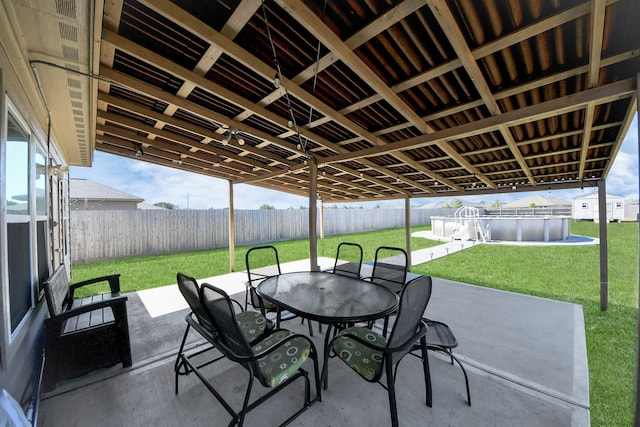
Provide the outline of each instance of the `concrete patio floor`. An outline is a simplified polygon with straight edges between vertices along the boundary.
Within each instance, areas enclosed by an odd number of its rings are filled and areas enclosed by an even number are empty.
[[[586,426],[590,425],[588,372],[582,306],[474,286],[435,278],[432,296],[425,316],[449,323],[460,343],[455,353],[467,367],[470,382],[472,406],[467,405],[462,371],[438,353],[429,353],[433,388],[433,408],[426,407],[420,360],[409,355],[400,365],[396,386],[400,426]],[[43,396],[39,426],[201,426],[226,426],[231,418],[194,375],[180,378],[180,395],[174,395],[173,363],[185,326],[186,305],[174,285],[130,294],[128,304],[133,366],[127,369],[117,366],[58,384],[57,389]],[[330,378],[329,389],[323,392],[322,401],[314,405],[291,424],[295,426],[390,425],[387,392],[378,385],[365,382],[339,360],[329,360]],[[276,426],[301,405],[303,386],[298,382],[248,415],[245,426]],[[213,365],[209,372],[214,381],[239,408],[247,373],[232,362],[224,361]],[[222,286],[243,303],[245,273],[240,272],[200,280]],[[308,261],[283,264],[283,272],[309,269]],[[304,333],[309,330],[296,319],[282,323],[284,327]],[[322,337],[314,323],[316,347],[322,352]],[[195,347],[203,343],[192,333],[188,345]],[[323,258],[318,261],[323,269],[331,265],[334,260]],[[254,390],[258,396],[264,390],[258,385]]]

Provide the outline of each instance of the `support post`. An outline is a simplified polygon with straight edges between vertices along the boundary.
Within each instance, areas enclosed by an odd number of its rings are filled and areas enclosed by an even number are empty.
[[[411,216],[410,199],[407,195],[405,198],[405,230],[406,246],[408,269],[410,271],[412,263],[411,240]]]
[[[310,252],[309,250],[310,258],[310,271],[317,271],[318,264],[317,263],[317,193],[317,163],[315,157],[310,157],[308,164],[309,164],[309,238]]]
[[[640,426],[640,345],[640,311],[637,311],[638,321],[637,327],[638,331],[636,335],[637,345],[636,358],[637,356],[636,375],[635,406],[634,419],[634,426]],[[640,86],[640,73],[638,73],[636,77],[636,124],[638,147],[637,146],[638,152],[637,164],[640,165],[640,112]],[[640,256],[638,262],[638,270],[639,274],[638,279],[638,297],[640,301]],[[640,229],[638,229],[638,234],[639,248],[640,250]],[[639,190],[640,188],[640,174],[638,180]],[[640,190],[639,192],[639,200],[640,198]]]
[[[605,181],[602,179],[598,181],[598,202],[599,218],[600,260],[600,307],[601,311],[606,311],[608,306],[608,253],[607,230],[608,221],[607,214],[606,185]]]
[[[321,199],[320,206],[320,238],[323,239],[324,239],[325,235],[324,234],[324,223],[325,225],[324,218],[324,203]]]
[[[229,223],[228,241],[229,251],[229,271],[234,273],[235,269],[235,224],[233,188],[233,184],[231,180],[229,180],[229,219],[228,217]]]

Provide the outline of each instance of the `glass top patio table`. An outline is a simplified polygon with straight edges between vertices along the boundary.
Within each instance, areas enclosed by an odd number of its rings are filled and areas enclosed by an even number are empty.
[[[315,271],[287,273],[267,278],[257,286],[257,292],[262,298],[307,319],[329,324],[362,322],[378,319],[393,313],[396,309],[398,304],[398,296],[386,287],[359,279],[326,272]]]

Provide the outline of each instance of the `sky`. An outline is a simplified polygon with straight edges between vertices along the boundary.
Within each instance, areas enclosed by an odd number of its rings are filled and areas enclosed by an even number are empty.
[[[151,204],[165,202],[177,205],[179,209],[218,209],[228,207],[229,187],[228,181],[114,155],[95,151],[93,167],[70,167],[70,177],[90,180],[145,199],[145,203]],[[638,115],[636,114],[613,165],[606,182],[607,193],[633,199],[639,199],[638,176]],[[278,209],[308,207],[308,198],[243,184],[234,185],[234,209],[258,209],[265,204]],[[490,204],[498,200],[504,203],[525,198],[537,193],[559,199],[570,200],[589,191],[576,189],[522,193],[505,193],[497,195],[459,197],[463,199],[476,202],[483,201]],[[353,203],[346,205],[367,207],[386,206],[404,206],[404,200],[362,203]],[[432,204],[444,198],[411,199],[412,206]]]

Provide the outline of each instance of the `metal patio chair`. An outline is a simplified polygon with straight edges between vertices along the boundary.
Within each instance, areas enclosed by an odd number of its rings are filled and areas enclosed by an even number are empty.
[[[366,278],[366,280],[383,285],[395,293],[400,294],[406,282],[408,266],[408,257],[406,251],[401,248],[385,246],[381,246],[376,249],[373,269],[371,277]],[[389,316],[384,318],[382,330],[385,337],[386,335],[389,323]],[[369,326],[373,327],[373,321]]]
[[[337,248],[335,262],[333,269],[329,270],[333,273],[357,278],[361,278],[361,269],[363,257],[363,250],[360,244],[347,242],[341,242]]]
[[[180,291],[190,307],[191,311],[185,318],[187,324],[174,366],[175,376],[176,394],[178,385],[178,375],[186,374],[187,372],[180,355],[183,353],[186,341],[192,325],[196,324],[201,327],[209,330],[213,328],[213,322],[200,303],[199,296],[200,286],[194,278],[181,273],[177,273],[177,282]],[[243,311],[242,306],[237,300],[230,300],[237,306],[236,318],[239,323],[238,325],[245,339],[250,343],[256,342],[275,328],[273,322],[265,318],[261,313],[254,311]],[[200,352],[203,353],[212,349],[211,345]],[[212,363],[223,358],[222,356],[208,362]]]
[[[376,249],[372,275],[367,279],[373,282],[380,284],[399,294],[404,286],[406,281],[408,266],[408,256],[405,250],[401,248],[385,246],[381,246]]]
[[[432,397],[426,338],[428,327],[422,317],[430,298],[432,286],[431,278],[427,276],[421,276],[406,284],[401,293],[398,314],[392,330],[388,339],[380,334],[367,328],[359,327],[348,328],[340,332],[330,343],[332,353],[344,362],[366,381],[379,383],[388,390],[392,427],[398,427],[398,418],[395,391],[395,379],[399,362],[416,347],[420,349],[425,383],[426,405],[432,407]],[[386,387],[381,381],[383,374],[386,378]],[[327,377],[329,370],[325,370]]]
[[[222,405],[232,417],[230,425],[242,426],[247,413],[299,378],[303,378],[305,385],[304,402],[302,407],[281,425],[286,425],[316,402],[321,400],[321,391],[316,348],[311,340],[304,335],[296,334],[284,329],[278,329],[271,331],[261,339],[251,344],[245,337],[234,309],[232,301],[224,291],[205,282],[200,289],[199,296],[200,306],[197,311],[205,314],[210,323],[201,323],[188,319],[192,327],[196,330],[229,361],[237,363],[249,372],[249,378],[241,409],[237,411],[233,409],[213,383],[217,378],[207,378],[200,368],[207,364],[199,364],[196,358],[203,354],[200,350],[192,354],[182,351],[179,356],[187,374],[194,373]],[[309,373],[301,367],[309,357],[312,361],[316,386],[316,397],[311,400]],[[265,387],[272,390],[250,403],[251,394],[255,378]],[[218,378],[223,386],[227,382],[222,378]],[[176,394],[178,390],[176,381]]]
[[[250,248],[245,255],[245,261],[248,278],[246,283],[245,302],[245,309],[246,311],[250,303],[253,308],[261,312],[265,317],[269,313],[275,313],[275,317],[276,327],[280,327],[280,322],[298,317],[294,313],[284,310],[272,303],[263,300],[256,292],[256,288],[265,278],[281,274],[281,270],[278,252],[275,246],[269,245],[263,245]],[[311,323],[308,321],[309,333],[313,337],[313,329]],[[265,267],[256,268],[256,265],[261,265]]]
[[[465,368],[458,358],[453,354],[452,349],[458,346],[458,341],[448,325],[442,322],[436,321],[429,319],[425,319],[429,329],[428,329],[426,337],[427,347],[430,350],[439,351],[443,352],[449,356],[452,366],[456,362],[462,370],[463,374],[464,374],[468,405],[471,406],[469,382]]]

